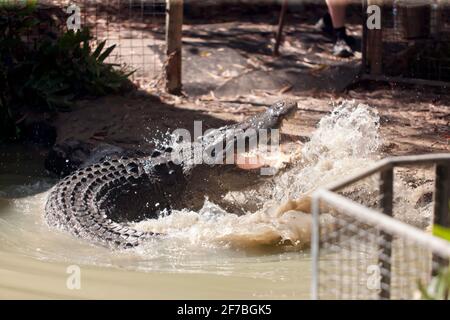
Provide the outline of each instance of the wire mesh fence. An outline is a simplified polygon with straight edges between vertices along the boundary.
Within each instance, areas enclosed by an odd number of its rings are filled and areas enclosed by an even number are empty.
[[[450,243],[408,223],[403,222],[398,214],[390,217],[393,212],[391,204],[393,189],[388,187],[393,181],[389,174],[382,173],[391,171],[396,164],[386,161],[356,177],[350,177],[348,180],[317,192],[313,206],[313,239],[312,246],[314,266],[312,294],[314,299],[420,299],[424,293],[422,288],[428,287],[439,272],[448,268],[450,256]],[[436,188],[434,192],[434,209],[435,215],[441,212],[443,217],[448,218],[450,155],[444,155],[440,158],[436,156],[417,158],[418,162],[439,160],[447,161],[437,165]],[[335,192],[381,172],[379,182],[381,191],[380,196],[373,201],[372,206],[359,203]],[[382,213],[374,209],[374,203],[382,207]],[[435,217],[435,223],[448,223]],[[414,158],[407,158],[407,162],[414,163]]]
[[[383,76],[416,79],[432,80],[444,82],[450,82],[450,0],[420,0],[416,1],[392,0],[383,2],[381,19],[382,21],[381,42],[379,50],[380,54],[381,72]],[[364,56],[369,56],[377,49],[368,41],[364,41],[362,51]],[[370,66],[366,64],[364,72],[370,73]],[[365,0],[364,10],[372,2]],[[366,27],[366,35],[369,32]]]
[[[150,81],[161,74],[164,60],[165,37],[166,1],[162,0],[41,0],[36,2],[34,15],[38,18],[39,23],[29,30],[28,40],[37,44],[44,37],[68,31],[68,19],[74,14],[79,14],[81,28],[89,28],[93,37],[92,44],[94,46],[101,42],[106,40],[106,47],[115,45],[115,49],[105,62],[121,65],[130,71],[135,70],[131,78],[138,83]],[[7,0],[0,4],[23,4],[24,1]],[[80,10],[76,12],[68,10],[70,5],[74,5]]]
[[[387,230],[382,226],[371,221],[365,221],[364,216],[360,215],[353,216],[343,211],[336,211],[333,217],[333,224],[321,224],[320,245],[320,261],[318,271],[318,298],[323,299],[393,299],[414,299],[422,297],[419,289],[421,284],[425,286],[430,283],[433,267],[438,270],[438,264],[432,262],[433,253],[443,258],[449,259],[450,251],[433,250],[431,246],[415,240],[416,236],[407,229],[401,232],[397,231]],[[389,282],[384,281],[383,278],[388,278]],[[389,292],[384,296],[382,292]]]
[[[165,28],[165,1],[157,0],[115,0],[99,1],[85,0],[79,1],[84,22],[87,27],[91,28],[95,41],[98,42],[106,40],[106,46],[116,45],[116,49],[109,58],[108,62],[120,64],[130,69],[135,71],[132,76],[134,81],[141,82],[146,82],[158,76],[161,71],[165,44],[164,36]]]

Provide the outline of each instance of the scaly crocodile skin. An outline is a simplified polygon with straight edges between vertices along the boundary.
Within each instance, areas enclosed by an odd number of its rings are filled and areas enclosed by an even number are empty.
[[[165,209],[169,210],[177,208],[178,201],[185,188],[189,173],[184,170],[182,164],[176,164],[170,160],[170,155],[166,152],[156,152],[150,157],[113,159],[81,169],[68,176],[58,183],[50,193],[46,204],[45,217],[48,224],[66,231],[74,235],[108,247],[134,247],[149,239],[159,235],[154,233],[145,233],[137,231],[125,224],[130,221],[137,221],[146,218],[156,218],[160,210]],[[295,109],[296,103],[291,101],[282,101],[274,104],[266,111],[238,124],[222,128],[216,131],[216,136],[212,139],[204,139],[205,143],[224,141],[230,130],[224,129],[270,129],[278,126],[283,118],[292,114]]]

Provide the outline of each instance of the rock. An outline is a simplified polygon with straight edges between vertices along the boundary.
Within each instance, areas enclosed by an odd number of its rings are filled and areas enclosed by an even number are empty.
[[[25,142],[46,146],[52,146],[56,141],[57,134],[56,132],[56,128],[45,121],[37,121],[35,122],[27,123],[23,125],[22,130],[23,137]]]
[[[225,71],[229,74],[239,74],[247,64],[247,59],[234,48],[223,47],[221,51],[218,51],[217,48],[212,48],[204,44],[186,41],[183,45],[183,90],[190,95],[199,95],[206,94],[215,89],[228,78],[223,75]]]
[[[285,79],[276,75],[274,71],[268,72],[270,71],[255,70],[243,74],[237,77],[230,79],[220,86],[214,91],[214,95],[221,98],[224,97],[230,97],[250,94],[254,90],[279,90],[287,86],[292,84]]]
[[[45,165],[46,169],[61,176],[65,176],[80,168],[109,159],[116,158],[123,156],[145,156],[146,154],[138,150],[133,150],[127,149],[106,143],[93,144],[93,143],[72,139],[68,139],[54,146],[50,151],[45,161]]]
[[[52,124],[52,114],[47,112],[33,112],[26,108],[19,108],[16,115],[21,117],[16,122],[16,124],[20,130],[23,141],[27,143],[35,144],[48,147],[53,145],[56,141],[57,136],[57,132],[56,128]]]
[[[287,87],[292,87],[291,93],[303,93],[317,90],[331,92],[343,92],[347,86],[354,82],[358,75],[360,69],[358,63],[353,66],[334,66],[314,75],[309,69],[295,68],[283,68],[276,70],[269,71],[255,70],[240,75],[225,82],[214,90],[214,95],[220,98],[238,96],[244,96],[250,94],[255,90],[280,91]]]
[[[74,171],[78,168],[86,161],[90,154],[93,147],[91,144],[77,140],[73,139],[68,139],[61,143],[54,146],[50,151],[45,161],[45,168],[50,171],[62,176],[67,175]]]

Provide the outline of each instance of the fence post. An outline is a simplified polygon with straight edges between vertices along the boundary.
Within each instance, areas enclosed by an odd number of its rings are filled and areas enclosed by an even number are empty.
[[[368,64],[369,70],[370,75],[382,75],[382,56],[383,52],[382,35],[383,24],[381,24],[381,29],[365,29],[365,34],[366,39],[363,40],[364,47],[363,48],[364,61]],[[367,0],[367,5],[366,10],[369,5],[376,5],[380,7],[381,11],[381,16],[380,18],[382,23],[383,11],[383,0]],[[362,23],[366,24],[362,28],[367,28],[367,20]],[[363,16],[367,17],[367,12],[365,12]]]
[[[181,94],[182,84],[181,78],[182,74],[182,35],[183,13],[183,0],[167,0],[166,27],[166,54],[165,77],[166,82],[165,85],[167,92],[174,94]]]
[[[279,47],[281,42],[283,29],[284,26],[286,13],[288,4],[288,0],[283,0],[279,18],[278,28],[277,30],[274,48],[273,53],[274,57],[279,55]]]
[[[365,74],[368,70],[367,53],[366,48],[367,50],[367,37],[368,39],[367,30],[367,25],[368,13],[367,15],[368,0],[362,0],[362,7],[363,13],[362,11],[363,21],[362,26],[361,47],[361,51],[362,55],[361,62],[362,67],[361,69],[361,73]]]
[[[434,224],[445,227],[450,228],[450,214],[449,210],[450,202],[450,164],[441,164],[437,163],[435,167],[436,176],[435,180],[434,201]],[[440,257],[436,255],[433,255],[433,261],[436,268],[432,268],[432,275],[436,275],[439,271],[440,267],[448,265],[449,261]]]
[[[379,249],[380,251],[378,261],[380,268],[380,276],[381,274],[380,284],[381,290],[379,294],[379,299],[390,299],[391,275],[391,266],[392,244],[392,236],[389,234],[384,232],[380,232],[379,241]],[[390,167],[380,172],[380,196],[381,194],[380,204],[382,212],[391,217],[393,213],[393,168],[391,165]]]

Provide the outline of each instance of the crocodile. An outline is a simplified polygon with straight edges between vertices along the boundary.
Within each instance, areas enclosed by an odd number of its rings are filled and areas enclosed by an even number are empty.
[[[162,210],[169,212],[174,209],[180,209],[180,197],[186,190],[186,186],[191,170],[186,170],[182,162],[173,161],[171,156],[172,148],[167,147],[160,150],[155,150],[150,156],[132,157],[123,157],[105,160],[77,170],[63,179],[53,187],[49,194],[45,209],[45,220],[48,225],[99,245],[114,248],[126,248],[135,247],[150,239],[163,236],[159,233],[147,232],[141,232],[129,226],[129,222],[136,221],[136,217],[143,218],[157,218]],[[280,125],[283,119],[292,115],[296,109],[297,103],[290,100],[282,100],[272,105],[265,111],[237,124],[222,127],[200,138],[206,149],[229,140],[230,133],[238,135],[249,129],[259,130],[276,128]],[[223,150],[230,147],[230,142]],[[146,213],[142,217],[139,213]]]

